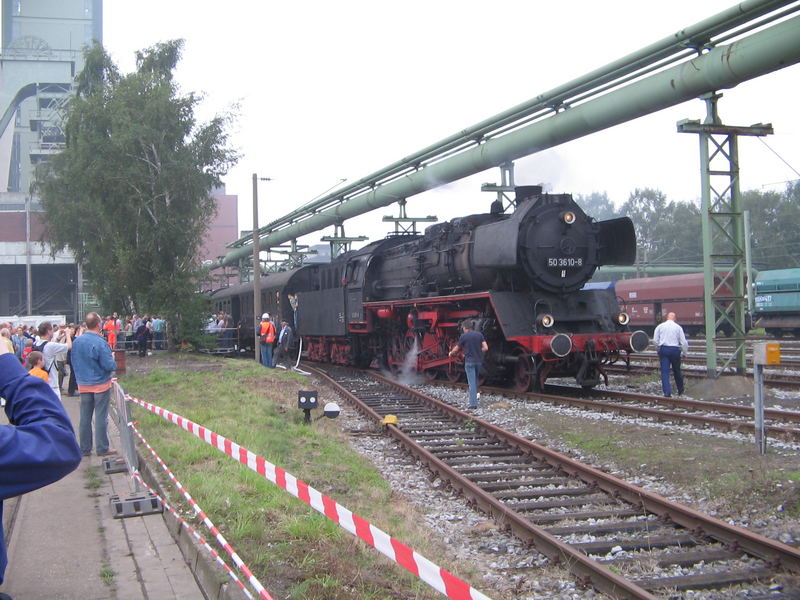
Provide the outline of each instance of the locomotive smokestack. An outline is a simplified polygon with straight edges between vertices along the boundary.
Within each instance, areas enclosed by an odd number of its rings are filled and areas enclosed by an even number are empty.
[[[541,195],[543,190],[542,186],[519,186],[514,188],[516,197],[515,196],[515,201],[518,207],[523,201],[535,196]]]

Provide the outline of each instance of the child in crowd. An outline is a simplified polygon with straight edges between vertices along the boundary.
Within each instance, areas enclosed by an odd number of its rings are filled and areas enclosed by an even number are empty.
[[[30,351],[27,357],[28,370],[29,374],[40,378],[49,384],[49,375],[44,369],[44,357],[42,352],[38,351]]]
[[[32,347],[34,342],[34,340],[30,338],[26,338],[25,343],[25,347],[22,352],[22,359],[23,363],[26,363],[28,357],[32,351]]]

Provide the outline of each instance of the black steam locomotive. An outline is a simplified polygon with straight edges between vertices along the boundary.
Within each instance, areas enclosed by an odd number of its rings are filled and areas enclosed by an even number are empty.
[[[539,186],[516,187],[516,210],[506,215],[497,201],[489,214],[470,215],[429,227],[423,235],[390,237],[348,253],[327,264],[312,264],[263,278],[262,307],[295,323],[309,360],[364,366],[376,363],[394,370],[409,364],[432,379],[440,375],[455,381],[463,372],[461,358],[448,356],[466,320],[485,336],[489,347],[481,374],[488,381],[513,381],[518,390],[540,388],[549,377],[573,376],[580,385],[591,388],[607,378],[603,366],[645,348],[650,340],[643,331],[629,332],[627,314],[621,313],[612,290],[581,290],[599,265],[629,265],[635,260],[635,232],[630,218],[597,222],[587,216],[568,194],[544,194]],[[242,339],[252,339],[252,283],[216,291],[213,297],[219,308],[232,313],[243,325]]]

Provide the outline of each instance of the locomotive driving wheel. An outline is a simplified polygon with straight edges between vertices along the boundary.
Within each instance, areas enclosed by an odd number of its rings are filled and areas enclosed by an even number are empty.
[[[516,353],[517,361],[514,370],[514,376],[513,378],[515,390],[519,392],[526,392],[531,390],[536,380],[536,367],[532,356],[521,350]]]
[[[436,380],[438,376],[438,371],[434,368],[424,369],[423,374],[426,378],[428,381],[432,381]]]
[[[454,363],[448,363],[445,367],[445,375],[448,381],[454,383],[463,380],[464,371],[460,366]]]
[[[399,337],[399,335],[396,335],[391,338],[387,352],[387,366],[390,372],[395,376],[400,373],[404,355],[403,346],[403,338]]]
[[[389,369],[395,376],[412,369],[416,372],[417,366],[417,356],[420,351],[420,345],[415,334],[412,330],[407,330],[402,336],[398,335],[392,339],[389,353]]]

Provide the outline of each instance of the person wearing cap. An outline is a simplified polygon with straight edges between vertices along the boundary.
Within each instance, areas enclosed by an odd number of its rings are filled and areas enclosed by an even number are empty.
[[[259,332],[261,344],[261,352],[260,361],[265,367],[272,368],[272,347],[275,340],[275,325],[270,321],[270,317],[269,313],[264,313],[262,316],[262,320]]]
[[[293,331],[287,319],[281,319],[281,329],[278,337],[278,341],[272,365],[274,367],[278,365],[279,361],[283,360],[284,362],[283,368],[290,369],[291,367],[291,360],[290,349],[293,339]]]

